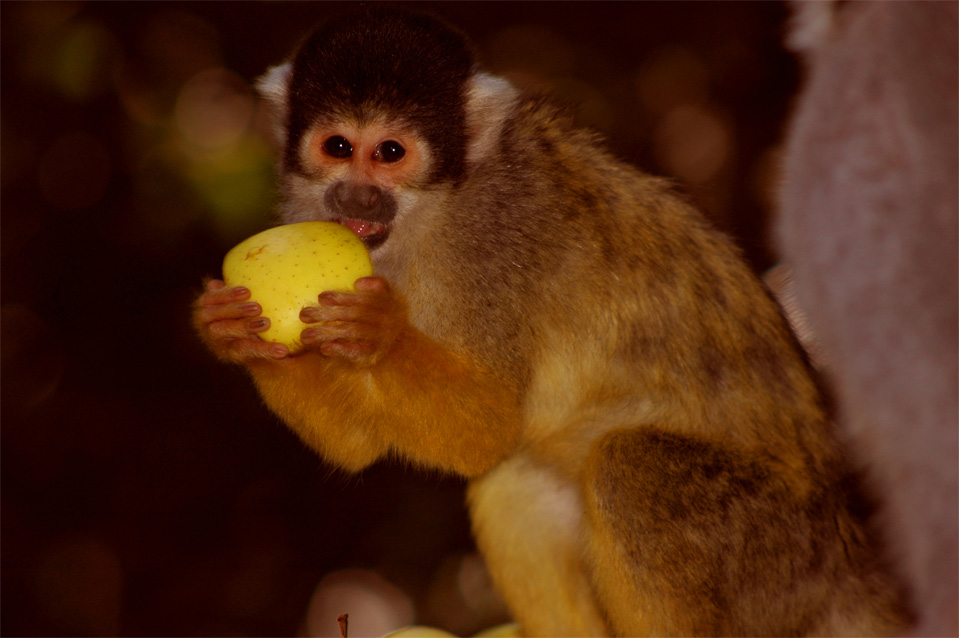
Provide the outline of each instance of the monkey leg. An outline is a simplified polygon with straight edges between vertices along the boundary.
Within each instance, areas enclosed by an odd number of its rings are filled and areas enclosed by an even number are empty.
[[[761,635],[846,634],[873,635],[895,631],[901,619],[895,607],[895,592],[887,589],[858,526],[844,508],[841,490],[823,485],[798,498],[760,457],[702,440],[657,430],[636,428],[611,432],[598,442],[589,459],[584,493],[595,584],[614,632],[619,635]]]
[[[582,529],[582,503],[577,486],[564,481],[545,467],[518,454],[503,462],[493,470],[470,484],[468,499],[474,534],[494,582],[526,636],[608,636],[586,568]]]

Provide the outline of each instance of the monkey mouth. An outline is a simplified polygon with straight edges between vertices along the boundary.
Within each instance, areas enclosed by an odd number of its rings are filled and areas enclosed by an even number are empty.
[[[339,218],[334,221],[348,228],[358,237],[362,240],[369,250],[371,250],[383,244],[389,236],[390,228],[387,224],[365,220],[348,218]]]

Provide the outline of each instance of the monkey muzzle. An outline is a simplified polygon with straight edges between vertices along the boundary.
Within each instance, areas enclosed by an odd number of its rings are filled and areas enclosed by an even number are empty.
[[[395,198],[390,192],[371,184],[358,184],[341,181],[328,188],[324,198],[325,206],[332,216],[332,220],[345,226],[355,233],[365,244],[371,250],[383,244],[389,236],[392,222],[396,215],[397,206]]]

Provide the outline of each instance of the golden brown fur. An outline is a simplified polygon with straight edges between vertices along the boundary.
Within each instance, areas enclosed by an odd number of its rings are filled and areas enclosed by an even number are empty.
[[[322,294],[316,308],[304,310],[314,346],[301,356],[285,357],[257,341],[231,304],[246,300],[215,282],[197,304],[197,330],[223,358],[247,364],[266,403],[325,458],[352,471],[391,453],[429,467],[446,468],[471,478],[469,501],[476,539],[498,587],[527,635],[872,634],[895,632],[904,620],[895,585],[887,579],[861,516],[850,508],[854,494],[817,385],[779,311],[728,240],[658,180],[618,162],[546,100],[516,94],[508,85],[489,85],[489,129],[476,134],[463,180],[433,185],[392,221],[389,239],[372,253],[377,278],[359,281],[357,293]],[[309,208],[295,203],[286,209],[290,220]]]

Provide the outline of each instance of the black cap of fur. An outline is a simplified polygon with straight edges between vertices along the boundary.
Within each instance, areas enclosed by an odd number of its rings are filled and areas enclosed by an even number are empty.
[[[288,169],[299,169],[296,150],[307,127],[322,116],[351,117],[362,121],[378,115],[401,118],[411,123],[428,140],[435,159],[434,181],[457,180],[464,171],[466,142],[464,92],[465,83],[475,73],[476,65],[472,47],[462,34],[432,16],[391,8],[378,7],[339,17],[319,26],[305,41],[295,56],[289,94],[290,116],[285,160]]]

